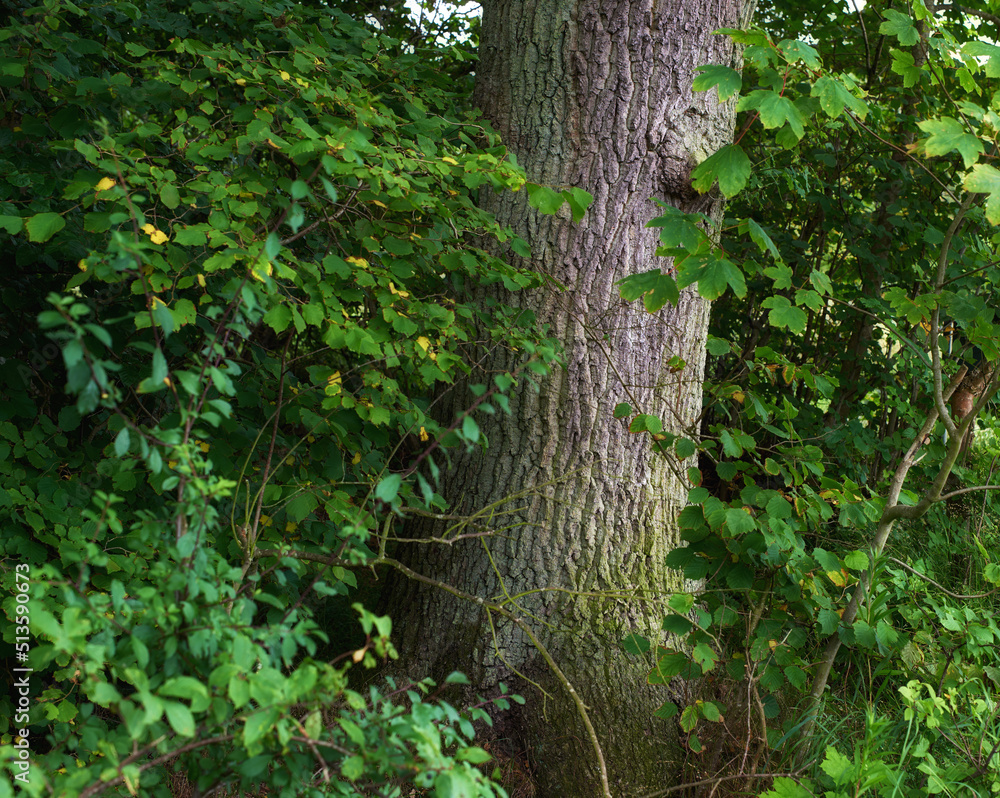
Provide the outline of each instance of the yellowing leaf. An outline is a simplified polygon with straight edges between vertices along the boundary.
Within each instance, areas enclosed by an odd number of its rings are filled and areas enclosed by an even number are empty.
[[[199,447],[202,452],[206,453],[211,449],[210,444],[203,442],[199,442]]]
[[[78,262],[78,266],[79,270],[84,272],[87,271],[88,266],[86,260],[82,259]]]
[[[387,206],[385,204],[378,200],[372,200],[372,204],[387,210]]]
[[[235,81],[237,85],[242,86],[247,86],[247,82],[244,78],[240,78]]]
[[[745,394],[741,391],[735,391],[732,395],[733,400],[741,404],[745,401]]]
[[[429,440],[429,436],[427,432],[425,427],[421,426],[419,433],[419,437],[421,441],[425,442]]]
[[[362,258],[353,256],[345,258],[346,262],[354,264],[362,268],[368,268],[369,264],[368,261]]]
[[[205,276],[202,274],[197,274],[196,279],[201,288],[206,288],[206,283]]]
[[[294,533],[297,528],[297,524],[293,522],[286,522],[285,532],[290,533]]]
[[[452,165],[458,165],[458,162],[454,159],[448,156],[444,156],[441,160]]]
[[[286,71],[282,70],[279,74],[282,79],[286,81],[287,81],[291,78],[290,74]]]
[[[99,192],[108,190],[112,188],[116,185],[115,181],[108,177],[104,177],[99,181],[95,187],[95,191]]]
[[[843,575],[840,571],[830,571],[826,573],[829,580],[839,587],[843,587],[846,586],[846,580]]]
[[[356,452],[352,460],[352,465],[357,465],[361,460],[361,456],[360,452]]]
[[[425,336],[421,336],[416,339],[416,344],[423,349],[424,353],[429,349],[430,343],[429,339]]]

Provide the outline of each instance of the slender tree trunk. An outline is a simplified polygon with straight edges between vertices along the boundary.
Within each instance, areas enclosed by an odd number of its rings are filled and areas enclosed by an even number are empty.
[[[518,598],[507,606],[533,629],[586,704],[607,761],[611,791],[615,798],[653,790],[677,779],[678,727],[651,714],[669,695],[644,683],[649,662],[623,653],[619,641],[632,630],[658,640],[663,600],[684,584],[664,566],[665,554],[679,543],[676,520],[687,492],[678,474],[694,464],[652,454],[649,436],[628,434],[628,420],[613,419],[614,405],[627,401],[638,412],[659,415],[667,430],[695,436],[700,412],[708,306],[693,291],[684,291],[679,306],[652,315],[619,299],[615,283],[627,275],[670,265],[655,255],[657,232],[643,226],[658,213],[652,197],[719,217],[722,202],[696,197],[688,179],[693,165],[733,139],[734,107],[718,103],[715,92],[691,93],[695,67],[708,63],[740,65],[730,40],[711,31],[740,25],[747,5],[740,0],[496,0],[484,3],[477,102],[535,183],[586,189],[596,197],[583,223],[573,224],[568,215],[542,216],[529,209],[523,192],[485,199],[502,221],[531,243],[532,266],[568,288],[492,296],[532,309],[565,347],[566,366],[545,378],[538,393],[521,385],[509,415],[498,414],[485,428],[489,450],[462,458],[442,488],[457,514],[492,509],[478,520],[495,534],[446,546],[415,546],[405,557],[413,569],[486,599]],[[411,584],[396,591],[392,613],[401,650],[417,653],[413,672],[443,674],[456,668],[466,671],[481,690],[506,680],[529,698],[517,721],[500,728],[527,751],[541,798],[586,798],[602,793],[593,746],[569,695],[518,627],[470,603]],[[514,366],[502,352],[487,363],[488,371],[506,371]],[[674,355],[687,363],[679,372],[667,364]],[[546,699],[524,679],[534,680],[548,692]],[[422,533],[443,534],[445,523]]]

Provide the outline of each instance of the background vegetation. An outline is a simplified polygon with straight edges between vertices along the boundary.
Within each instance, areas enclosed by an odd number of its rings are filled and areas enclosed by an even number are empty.
[[[4,795],[197,794],[400,795],[415,787],[442,796],[506,794],[475,735],[510,699],[502,695],[454,708],[429,683],[398,684],[361,673],[394,656],[390,619],[373,614],[374,577],[391,564],[396,522],[407,514],[447,511],[435,488],[450,447],[485,446],[476,420],[558,361],[558,346],[529,314],[470,303],[470,286],[495,282],[527,292],[541,280],[485,252],[487,238],[529,252],[474,204],[478,190],[527,190],[542,211],[584,213],[581,194],[531,184],[469,107],[476,21],[453,16],[419,29],[399,5],[199,2],[46,3],[8,3],[0,40],[0,225],[9,237],[0,295],[0,488],[4,645],[13,664],[23,606],[31,619],[32,717],[3,736]],[[689,701],[665,700],[659,714],[685,732],[690,795],[716,790],[783,796],[988,795],[998,791],[997,510],[991,485],[1000,448],[992,429],[996,267],[1000,50],[991,9],[931,8],[916,0],[908,6],[768,3],[745,34],[746,74],[717,66],[703,70],[695,86],[741,103],[737,141],[694,170],[695,187],[733,197],[720,246],[703,232],[708,219],[665,209],[656,223],[670,267],[625,282],[621,294],[655,312],[689,284],[715,302],[703,425],[676,440],[623,403],[615,414],[687,473],[693,488],[681,519],[687,543],[670,561],[705,590],[669,597],[668,646],[633,636],[622,645],[649,662],[651,683],[687,679]],[[981,424],[970,444],[945,386],[962,369]],[[520,352],[521,370],[482,377],[475,364],[486,346]],[[466,380],[477,400],[443,423],[432,410],[450,385]],[[31,780],[24,783],[13,746],[24,727],[32,746]],[[16,718],[16,692],[0,694],[0,716]]]

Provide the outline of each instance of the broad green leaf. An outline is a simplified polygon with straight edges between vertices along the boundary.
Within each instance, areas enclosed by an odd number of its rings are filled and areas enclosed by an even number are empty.
[[[855,777],[855,768],[854,761],[841,753],[834,747],[828,746],[826,750],[824,759],[821,765],[821,769],[834,780],[834,783],[838,786],[854,779]]]
[[[30,241],[40,243],[47,241],[56,233],[63,229],[66,223],[60,214],[52,212],[43,212],[30,217],[25,220],[25,227]]]
[[[756,522],[747,510],[739,508],[731,508],[726,511],[726,525],[732,535],[736,536],[746,534],[756,529]]]
[[[824,75],[813,84],[811,95],[819,99],[821,108],[829,117],[838,118],[844,111],[845,107],[853,114],[862,120],[866,117],[868,110],[867,104],[856,96],[840,81],[828,75]]]
[[[810,69],[820,69],[822,64],[817,50],[805,42],[797,40],[786,40],[778,43],[778,49],[788,61],[790,64],[800,60]]]
[[[924,149],[927,155],[932,157],[945,155],[953,151],[959,152],[962,157],[965,168],[969,169],[977,161],[984,151],[984,147],[979,137],[969,132],[967,128],[956,119],[949,117],[944,117],[934,120],[925,120],[917,123],[921,130],[931,135],[924,142]]]
[[[1000,171],[992,166],[984,164],[976,164],[964,179],[963,184],[966,189],[973,192],[988,194],[985,209],[985,213],[989,222],[993,224],[1000,224]]]
[[[746,295],[746,283],[742,273],[737,266],[725,258],[721,258],[713,253],[712,255],[688,257],[682,262],[678,273],[677,286],[683,288],[697,282],[699,294],[710,302],[720,297],[730,287],[736,296],[741,298]]]
[[[731,198],[745,187],[751,172],[751,162],[739,144],[731,144],[723,147],[700,164],[693,170],[691,175],[693,188],[702,193],[708,193],[717,180],[724,196]]]
[[[391,503],[396,499],[402,483],[402,476],[396,472],[383,478],[376,487],[374,492],[375,498],[387,504]]]
[[[647,639],[637,634],[633,633],[628,635],[622,640],[621,645],[625,652],[635,655],[641,655],[647,653],[650,649],[650,644]]]
[[[987,77],[1000,77],[1000,47],[980,41],[971,41],[962,46],[961,50],[963,55],[970,56],[976,59],[984,57],[988,59],[985,65],[984,70]]]
[[[19,233],[23,227],[23,219],[19,216],[0,215],[0,228],[12,235]]]
[[[526,185],[530,205],[544,214],[551,215],[557,213],[565,199],[561,193],[547,186],[530,183]]]
[[[196,729],[194,718],[189,708],[183,704],[172,701],[164,701],[164,705],[167,718],[171,726],[177,734],[183,737],[193,737],[195,733]]]
[[[561,193],[570,206],[574,223],[579,223],[583,218],[587,210],[593,201],[593,195],[582,189],[574,187],[569,189],[563,190]]]
[[[617,419],[626,417],[632,414],[633,410],[630,404],[626,403],[618,403],[613,410],[613,417]]]
[[[180,202],[179,192],[176,186],[172,184],[166,184],[161,187],[159,194],[161,202],[167,207],[171,209],[175,209],[179,206]]]
[[[698,75],[693,80],[692,87],[693,91],[706,91],[717,86],[719,101],[724,102],[734,95],[739,93],[742,87],[742,77],[740,72],[727,66],[717,65],[706,65],[697,68]]]
[[[740,111],[756,109],[759,115],[761,122],[766,129],[772,129],[779,128],[787,124],[798,139],[804,135],[804,120],[798,108],[792,100],[773,91],[758,90],[742,98],[736,108]]]
[[[891,48],[890,53],[893,60],[891,69],[895,73],[903,77],[904,85],[905,88],[911,88],[919,82],[921,72],[921,68],[916,65],[915,57],[911,53]]]
[[[769,308],[769,321],[773,327],[788,328],[791,332],[800,333],[804,331],[808,318],[806,312],[799,308],[792,305],[788,298],[781,295],[768,297],[761,303],[762,307]]]
[[[907,46],[915,45],[919,40],[919,34],[910,17],[892,9],[888,9],[883,12],[884,21],[879,28],[879,33],[897,38],[902,45]]]

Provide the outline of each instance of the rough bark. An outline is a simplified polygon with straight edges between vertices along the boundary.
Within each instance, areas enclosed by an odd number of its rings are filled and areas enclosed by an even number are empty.
[[[669,431],[695,435],[700,409],[708,306],[693,291],[684,291],[679,306],[652,315],[619,299],[615,283],[629,274],[670,266],[655,255],[657,232],[643,226],[658,213],[652,198],[719,216],[722,203],[695,196],[688,176],[693,165],[733,139],[734,106],[720,105],[714,92],[694,94],[690,88],[696,66],[708,63],[739,64],[730,40],[711,31],[741,25],[742,0],[496,0],[484,4],[477,96],[480,106],[534,182],[587,189],[596,197],[583,223],[573,224],[568,215],[542,216],[528,209],[524,193],[487,198],[502,223],[513,228],[532,245],[532,267],[566,286],[499,298],[531,308],[565,346],[566,366],[544,380],[539,392],[523,388],[513,399],[511,415],[499,415],[485,428],[489,450],[464,458],[448,476],[443,490],[458,514],[492,507],[492,537],[444,546],[417,546],[404,556],[415,570],[487,599],[520,596],[508,607],[529,622],[586,703],[605,755],[614,796],[634,795],[670,784],[676,777],[677,727],[651,715],[668,695],[644,684],[649,663],[622,653],[619,642],[631,630],[658,639],[663,602],[682,582],[664,566],[665,555],[678,543],[676,517],[686,498],[678,463],[652,453],[648,436],[628,434],[627,422],[611,416],[619,401],[660,417]],[[517,628],[445,593],[410,584],[397,590],[392,611],[402,651],[416,652],[412,672],[442,674],[460,667],[481,690],[506,680],[529,698],[517,723],[503,728],[527,749],[541,797],[584,798],[602,793],[593,750],[566,692]],[[500,351],[487,364],[488,371],[509,371],[514,363]],[[520,677],[535,679],[550,695],[544,698]],[[687,364],[677,373],[667,363],[676,354]],[[443,525],[422,533],[442,534]]]

